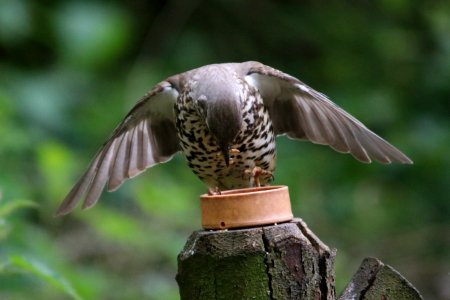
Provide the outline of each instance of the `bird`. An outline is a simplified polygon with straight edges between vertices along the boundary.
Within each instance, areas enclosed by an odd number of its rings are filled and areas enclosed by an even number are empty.
[[[209,194],[215,194],[225,190],[270,185],[276,165],[276,153],[275,136],[284,135],[291,139],[309,141],[316,144],[327,145],[341,153],[349,153],[364,164],[375,160],[383,164],[397,163],[411,164],[412,160],[391,144],[370,130],[366,126],[325,96],[291,75],[256,61],[249,61],[240,63],[223,63],[207,65],[169,77],[160,82],[142,97],[129,112],[96,154],[85,172],[63,200],[57,211],[57,216],[71,212],[82,199],[82,209],[90,208],[97,202],[106,185],[108,191],[116,191],[126,179],[135,177],[156,164],[167,162],[178,152],[182,152],[191,170],[208,188]]]

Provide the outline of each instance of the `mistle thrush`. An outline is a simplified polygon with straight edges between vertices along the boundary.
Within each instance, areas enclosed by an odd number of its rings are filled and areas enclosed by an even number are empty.
[[[413,163],[407,156],[370,130],[359,121],[323,95],[294,77],[258,62],[230,63],[208,65],[170,77],[159,83],[135,105],[100,149],[84,174],[75,185],[59,207],[58,214],[68,214],[83,197],[83,208],[92,207],[97,201],[106,184],[108,191],[114,191],[126,180],[157,164],[170,160],[176,152],[181,150],[193,172],[207,185],[210,191],[215,191],[271,184],[276,162],[275,136],[285,134],[292,139],[307,140],[317,144],[328,145],[340,153],[349,153],[362,162],[369,163],[374,159],[382,163]]]

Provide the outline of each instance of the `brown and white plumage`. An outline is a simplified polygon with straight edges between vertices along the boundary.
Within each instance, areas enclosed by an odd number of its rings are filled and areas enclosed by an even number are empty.
[[[273,136],[285,134],[292,139],[309,140],[314,143],[328,145],[337,151],[351,154],[360,161],[370,163],[372,158],[382,163],[413,163],[407,156],[373,132],[322,94],[314,90],[294,77],[257,62],[246,62],[209,65],[170,77],[158,84],[136,104],[97,153],[87,170],[68,194],[56,214],[67,214],[84,198],[83,209],[95,204],[106,184],[109,191],[116,190],[124,181],[137,175],[156,164],[168,161],[177,151],[182,150],[194,172],[211,188],[233,188],[246,186],[252,181],[242,172],[249,167],[259,167],[270,172],[275,168],[275,147]],[[233,154],[231,165],[228,150],[233,149],[243,150],[238,154]],[[272,178],[267,177],[262,183],[269,184]],[[222,158],[217,152],[224,154]]]

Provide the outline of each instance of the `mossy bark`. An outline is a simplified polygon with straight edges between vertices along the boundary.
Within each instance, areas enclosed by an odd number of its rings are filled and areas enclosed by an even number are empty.
[[[178,258],[179,265],[177,279],[180,289],[181,299],[309,299],[335,299],[333,266],[335,254],[335,250],[331,250],[313,234],[302,220],[296,219],[291,222],[271,226],[225,231],[198,231],[193,233]]]
[[[223,231],[197,231],[192,234],[178,258],[178,270],[177,279],[182,300],[255,299],[276,299],[281,300],[298,299],[335,300],[335,288],[334,261],[336,250],[329,248],[318,239],[301,219],[295,219],[288,223],[263,227]],[[338,300],[422,300],[421,295],[407,280],[391,267],[374,258],[366,258]]]
[[[361,299],[370,300],[386,300],[390,299],[401,300],[422,300],[423,298],[413,285],[406,280],[403,276],[391,267],[382,263],[382,262],[375,258],[365,258],[360,267],[351,280],[339,298],[339,300],[357,300]]]

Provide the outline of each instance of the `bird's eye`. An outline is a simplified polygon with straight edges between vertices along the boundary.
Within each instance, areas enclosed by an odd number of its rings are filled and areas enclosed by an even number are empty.
[[[207,101],[207,100],[206,96],[202,95],[197,99],[197,104],[200,110],[201,109],[202,111],[206,111]]]

